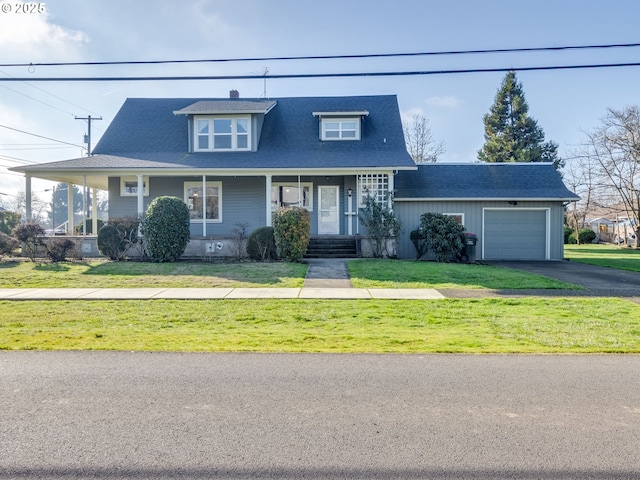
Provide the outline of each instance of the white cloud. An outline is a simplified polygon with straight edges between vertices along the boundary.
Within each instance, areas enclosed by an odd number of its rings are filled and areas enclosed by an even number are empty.
[[[11,5],[13,11],[0,14],[0,44],[2,48],[2,57],[4,62],[12,61],[21,62],[34,62],[67,60],[76,58],[81,47],[88,41],[88,37],[82,32],[69,30],[53,23],[47,13],[18,13],[14,11],[17,7],[18,2],[6,2],[7,5]]]
[[[431,96],[424,100],[426,104],[433,107],[454,108],[462,104],[462,100],[454,96]]]

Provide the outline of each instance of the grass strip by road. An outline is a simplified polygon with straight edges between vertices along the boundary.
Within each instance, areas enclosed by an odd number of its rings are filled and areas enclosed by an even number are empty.
[[[612,245],[602,244],[589,244],[587,245],[565,245],[565,257],[572,261],[630,271],[640,272],[640,250]]]
[[[168,263],[95,261],[85,262],[37,263],[22,261],[0,262],[0,288],[179,288],[254,287],[297,288],[303,285],[307,269],[307,265],[285,262],[261,263],[228,263],[180,262]]]
[[[500,299],[423,301],[321,300],[111,301],[76,302],[62,301],[40,301],[0,302],[0,350],[119,350],[229,352],[265,352],[480,353],[640,353],[640,309],[630,301],[606,298],[555,298],[551,299]]]
[[[371,259],[350,260],[348,266],[352,283],[357,288],[424,288],[449,289],[581,289],[581,287],[549,278],[521,271],[484,265],[455,263],[448,263]]]

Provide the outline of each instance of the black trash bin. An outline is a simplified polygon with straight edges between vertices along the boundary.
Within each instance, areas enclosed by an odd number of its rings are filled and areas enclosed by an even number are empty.
[[[473,233],[468,232],[464,232],[464,245],[463,249],[461,253],[461,261],[469,263],[475,263],[476,259],[476,253],[477,235]]]

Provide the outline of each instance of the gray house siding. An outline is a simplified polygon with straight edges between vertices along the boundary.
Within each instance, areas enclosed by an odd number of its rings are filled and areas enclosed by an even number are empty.
[[[563,220],[564,210],[562,202],[544,201],[520,201],[515,205],[511,205],[506,201],[395,201],[394,208],[403,225],[403,231],[398,242],[398,257],[403,258],[415,258],[415,249],[409,237],[411,231],[418,228],[421,214],[428,212],[435,213],[458,214],[463,215],[463,222],[466,231],[474,233],[478,236],[478,242],[476,248],[476,259],[483,259],[483,253],[489,257],[496,259],[496,254],[491,245],[484,245],[484,213],[504,210],[516,212],[539,211],[548,211],[548,235],[544,239],[548,239],[545,254],[550,260],[561,260],[564,254],[563,243]],[[521,242],[523,247],[513,246],[513,250],[523,254],[518,258],[526,258],[529,254],[527,250],[528,241],[523,241],[516,229],[516,235],[513,241],[517,243]],[[540,231],[533,231],[532,236],[540,236]]]
[[[239,176],[227,177],[211,175],[206,177],[208,182],[220,181],[222,185],[222,203],[221,222],[207,222],[206,237],[229,237],[238,223],[247,223],[249,232],[266,224],[266,178],[262,176]],[[297,176],[281,176],[273,175],[272,184],[285,183],[296,184],[313,183],[311,218],[311,234],[318,234],[319,186],[339,186],[339,233],[345,235],[349,230],[348,224],[349,219],[346,213],[348,205],[348,190],[352,189],[352,211],[357,211],[356,177],[352,175],[346,176],[300,176],[299,181]],[[202,176],[169,177],[165,176],[152,177],[149,180],[149,195],[144,197],[144,207],[145,211],[155,197],[168,195],[184,199],[184,182],[202,182]],[[122,196],[120,177],[109,177],[109,218],[137,217],[137,196]],[[191,237],[202,237],[203,230],[201,222],[191,222]],[[357,216],[354,215],[352,221],[352,235],[363,229],[357,225]]]

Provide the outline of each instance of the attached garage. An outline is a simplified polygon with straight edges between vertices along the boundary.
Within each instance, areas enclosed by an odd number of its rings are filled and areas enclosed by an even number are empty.
[[[549,259],[549,209],[493,209],[485,208],[483,212],[483,247],[482,258],[489,260],[544,260]]]
[[[564,208],[567,203],[578,200],[578,196],[567,189],[555,167],[549,163],[514,163],[492,164],[475,163],[461,164],[434,164],[418,165],[418,171],[400,171],[395,178],[394,210],[402,222],[403,232],[397,242],[397,253],[400,258],[415,258],[416,250],[410,238],[410,232],[419,227],[420,216],[427,212],[450,215],[464,225],[465,231],[477,234],[476,260],[562,260],[564,256]]]

